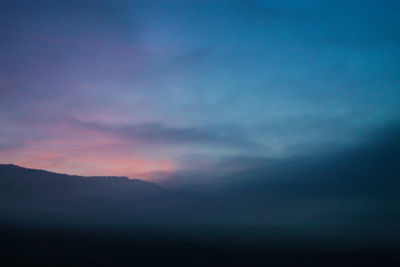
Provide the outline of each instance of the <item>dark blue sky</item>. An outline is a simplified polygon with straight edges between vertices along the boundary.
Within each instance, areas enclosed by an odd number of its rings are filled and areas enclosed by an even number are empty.
[[[154,179],[170,174],[200,172],[199,178],[211,171],[220,175],[244,168],[251,168],[266,159],[325,153],[364,142],[372,132],[399,118],[400,96],[400,22],[398,1],[269,1],[265,0],[241,1],[0,1],[0,161],[56,171],[89,175],[111,174]]]

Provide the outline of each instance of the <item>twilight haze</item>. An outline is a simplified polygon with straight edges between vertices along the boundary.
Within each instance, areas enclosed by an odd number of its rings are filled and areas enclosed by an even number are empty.
[[[307,155],[317,155],[351,147],[367,141],[379,129],[397,121],[400,114],[400,22],[398,1],[311,1],[248,0],[214,1],[179,0],[173,1],[44,1],[0,1],[0,162],[81,175],[119,175],[162,181],[174,176],[201,180],[218,177],[239,171],[255,168],[271,159],[285,159]]]

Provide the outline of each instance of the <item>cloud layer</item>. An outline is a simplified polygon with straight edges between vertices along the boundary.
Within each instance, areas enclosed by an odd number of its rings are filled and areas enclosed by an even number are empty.
[[[398,93],[399,79],[399,19],[396,12],[398,1],[368,1],[364,3],[305,1],[289,3],[274,0],[236,1],[88,1],[83,4],[77,1],[43,1],[38,2],[22,1],[3,1],[0,5],[0,105],[0,161],[58,171],[86,174],[151,175],[151,173],[197,172],[203,166],[217,166],[232,159],[249,158],[259,159],[284,158],[308,154],[319,154],[350,147],[365,140],[369,133],[399,117],[400,98]]]

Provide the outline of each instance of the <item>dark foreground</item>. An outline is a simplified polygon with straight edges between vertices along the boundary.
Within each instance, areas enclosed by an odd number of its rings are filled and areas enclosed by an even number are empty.
[[[298,241],[290,243],[281,242],[271,237],[271,241],[261,238],[234,239],[215,230],[211,229],[200,231],[195,234],[187,230],[178,232],[163,230],[152,231],[148,230],[138,230],[127,233],[115,231],[98,229],[94,230],[63,229],[28,227],[14,227],[2,226],[1,231],[1,258],[2,266],[17,266],[21,265],[30,266],[128,266],[400,266],[400,255],[396,250],[381,248],[352,248],[348,246],[343,248],[326,246],[322,244],[310,243]]]

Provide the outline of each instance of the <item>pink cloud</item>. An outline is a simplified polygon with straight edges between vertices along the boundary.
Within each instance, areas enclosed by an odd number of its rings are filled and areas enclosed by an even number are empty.
[[[162,158],[157,155],[150,156],[141,155],[134,150],[135,141],[128,142],[117,137],[108,135],[98,131],[76,127],[66,124],[62,124],[48,128],[49,138],[37,140],[28,140],[24,142],[24,146],[7,151],[3,151],[0,155],[0,161],[4,163],[11,163],[31,168],[44,169],[52,171],[73,174],[93,176],[94,175],[110,175],[127,176],[131,178],[139,178],[151,180],[152,174],[161,172],[170,173],[177,171],[177,165],[173,160],[166,158]]]

